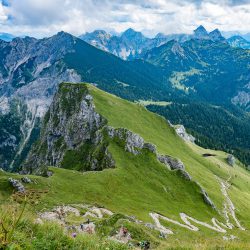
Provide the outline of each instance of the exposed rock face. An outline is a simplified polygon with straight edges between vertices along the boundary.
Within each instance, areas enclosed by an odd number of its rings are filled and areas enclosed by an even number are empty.
[[[63,32],[61,32],[56,35],[49,38],[37,39],[29,37],[21,38],[16,38],[9,42],[0,42],[1,55],[1,60],[2,66],[0,70],[0,117],[11,124],[10,129],[5,126],[6,131],[2,131],[2,126],[0,126],[1,133],[0,140],[2,142],[0,156],[1,160],[0,167],[10,170],[16,170],[25,157],[33,141],[34,135],[40,127],[40,118],[44,116],[52,100],[52,98],[58,87],[58,84],[63,81],[80,82],[81,78],[74,69],[68,68],[63,60],[65,55],[74,51],[74,47],[77,38]],[[15,127],[11,120],[9,120],[11,116],[15,122]]]
[[[229,154],[227,157],[227,161],[230,166],[234,166],[235,162],[235,157],[233,155]]]
[[[154,144],[148,143],[144,143],[143,148],[148,150],[155,154],[156,154],[156,146]]]
[[[238,92],[236,96],[234,96],[231,100],[233,104],[238,105],[247,109],[248,110],[249,110],[250,102],[250,95],[249,91],[250,87],[249,88],[250,84],[249,84],[247,85],[246,85],[244,90]]]
[[[114,166],[114,162],[110,154],[107,149],[108,143],[104,140],[102,132],[103,127],[106,125],[106,120],[97,113],[95,112],[95,108],[92,97],[89,95],[87,87],[82,84],[67,84],[65,83],[60,85],[58,93],[56,94],[48,112],[45,116],[44,123],[40,140],[28,156],[28,158],[23,167],[24,172],[28,173],[33,172],[37,174],[42,174],[45,169],[41,166],[53,166],[71,168],[71,167],[77,170],[99,170]]]
[[[11,178],[9,178],[9,183],[15,188],[17,192],[23,193],[25,192],[25,188],[21,182],[15,179]]]
[[[118,128],[116,129],[110,126],[107,127],[107,132],[110,138],[112,138],[112,139],[116,137],[123,141],[125,144],[125,150],[135,155],[140,154],[142,149],[146,149],[155,154],[156,154],[156,147],[155,145],[150,143],[144,142],[144,139],[139,135],[127,129],[123,128]]]
[[[171,170],[179,169],[184,170],[184,165],[179,159],[175,159],[169,156],[163,155],[157,155],[157,158],[159,161],[167,166],[169,166]]]
[[[204,39],[209,40],[210,38],[208,33],[206,29],[201,25],[195,30],[194,31],[194,38],[196,39],[200,39],[198,40]]]
[[[27,177],[24,177],[21,179],[23,183],[32,183],[31,179]]]
[[[192,178],[187,171],[186,171],[182,169],[179,170],[181,175],[185,180],[190,181],[192,180]]]
[[[116,129],[111,127],[108,127],[107,132],[108,130],[108,135],[112,138],[117,137],[121,140],[125,142],[125,150],[136,155],[140,153],[140,151],[144,146],[144,139],[140,136],[139,135],[134,133],[129,130],[124,128],[120,128]]]
[[[175,130],[178,135],[185,141],[188,141],[194,143],[195,141],[195,137],[194,137],[186,132],[186,130],[184,126],[183,125],[179,125],[175,127]]]
[[[216,209],[215,205],[214,204],[210,198],[209,197],[205,190],[202,188],[201,189],[202,195],[205,203],[210,206],[214,209]]]
[[[226,41],[226,39],[222,36],[220,31],[217,29],[216,29],[211,32],[209,34],[210,39],[215,42],[222,41]]]
[[[233,47],[246,49],[250,49],[250,42],[243,38],[244,37],[238,36],[234,36],[228,39],[227,40],[228,43]]]

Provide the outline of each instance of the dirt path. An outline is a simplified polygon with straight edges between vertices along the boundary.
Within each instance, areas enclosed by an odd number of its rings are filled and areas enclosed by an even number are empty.
[[[154,220],[154,225],[151,224],[153,229],[157,230],[166,235],[174,234],[174,232],[161,224],[160,219],[165,221],[189,230],[197,232],[201,229],[196,225],[199,225],[220,233],[226,233],[228,229],[233,229],[234,225],[230,222],[230,218],[233,220],[237,228],[241,230],[246,230],[241,225],[235,214],[235,207],[229,196],[227,192],[230,187],[230,182],[231,176],[227,181],[223,180],[216,176],[216,178],[219,182],[221,186],[221,191],[225,199],[224,204],[223,210],[223,214],[225,218],[225,223],[219,221],[215,218],[211,218],[211,224],[204,222],[198,220],[190,216],[185,213],[179,213],[181,222],[172,219],[160,214],[156,213],[149,213],[150,217]],[[51,212],[46,212],[40,215],[40,219],[55,220],[59,221],[64,224],[64,219],[67,213],[73,213],[77,216],[80,216],[79,210],[77,208],[69,206],[62,206],[56,208]],[[87,217],[89,216],[100,219],[104,217],[104,215],[112,216],[113,214],[111,211],[104,208],[99,208],[94,206],[90,206],[82,205],[81,208],[87,208],[86,213],[81,217]],[[144,223],[140,221],[135,220],[134,222],[140,224],[144,224],[146,227],[148,223]],[[192,222],[195,224],[194,226]],[[94,231],[94,224],[93,229]]]
[[[230,222],[229,214],[231,216],[239,229],[241,230],[245,230],[245,228],[241,226],[240,222],[239,221],[236,216],[235,211],[235,207],[227,192],[228,189],[229,191],[230,186],[231,186],[229,182],[231,178],[231,175],[228,180],[224,181],[218,177],[217,178],[221,185],[221,191],[223,195],[225,198],[224,206],[224,210],[223,212],[227,222],[227,225],[232,228],[233,226]]]
[[[225,229],[231,229],[235,226],[230,222],[230,217],[228,216],[231,216],[235,223],[237,227],[241,230],[245,230],[245,228],[241,226],[241,225],[235,214],[235,207],[228,194],[227,191],[230,187],[230,183],[229,182],[231,178],[231,176],[225,181],[216,176],[216,177],[220,183],[221,187],[221,191],[225,199],[223,212],[226,222],[226,223],[221,222],[214,218],[211,219],[212,224],[209,224],[198,220],[184,213],[180,213],[180,217],[181,219],[184,223],[171,219],[165,216],[161,215],[157,213],[151,213],[149,214],[152,218],[155,224],[155,229],[165,234],[173,234],[173,231],[165,227],[160,223],[160,219],[190,230],[193,231],[197,231],[200,229],[199,228],[191,223],[191,221],[197,224],[218,232],[225,233],[228,231]]]

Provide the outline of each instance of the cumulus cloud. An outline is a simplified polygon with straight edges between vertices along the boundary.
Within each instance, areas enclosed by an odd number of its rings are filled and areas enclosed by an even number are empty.
[[[105,29],[120,32],[130,27],[143,32],[148,35],[153,35],[158,32],[168,33],[189,33],[199,25],[202,24],[210,30],[217,28],[225,31],[234,30],[238,30],[244,32],[250,31],[250,0],[150,0],[66,0],[3,0],[0,3],[0,31],[12,33],[19,35],[47,36],[62,30],[78,35],[96,29]]]

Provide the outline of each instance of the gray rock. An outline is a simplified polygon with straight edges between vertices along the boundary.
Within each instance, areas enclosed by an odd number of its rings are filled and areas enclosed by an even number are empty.
[[[164,164],[168,167],[170,167],[171,170],[179,169],[184,170],[185,168],[184,164],[178,159],[175,159],[169,156],[163,155],[159,155],[158,153],[157,158],[160,162]]]
[[[233,155],[229,154],[227,157],[227,161],[229,165],[233,167],[235,163],[235,157]]]
[[[148,143],[144,143],[143,148],[148,150],[155,154],[156,154],[156,146],[154,144]]]
[[[13,187],[14,187],[17,192],[23,193],[25,192],[25,188],[21,182],[15,179],[11,178],[7,179],[9,180],[9,182],[12,186]]]
[[[32,150],[29,154],[27,159],[23,167],[23,173],[33,173],[47,176],[47,167],[43,166],[52,166],[61,167],[65,154],[69,151],[84,155],[84,160],[80,162],[82,170],[102,170],[103,168],[114,167],[114,161],[107,148],[108,144],[104,139],[102,132],[103,129],[106,125],[106,120],[96,112],[92,96],[90,95],[86,86],[82,84],[72,84],[64,83],[59,86],[59,90],[55,96],[51,105],[45,117],[40,141]]]
[[[182,177],[186,180],[191,181],[192,179],[192,178],[187,171],[181,169],[179,170]]]
[[[202,195],[203,197],[204,202],[208,205],[212,207],[213,209],[217,209],[216,208],[214,204],[210,198],[209,197],[205,190],[198,184],[200,186]]]
[[[23,177],[22,179],[21,177],[21,181],[24,183],[32,183],[32,180],[31,179],[27,177]]]
[[[184,126],[182,125],[178,125],[180,126],[176,126],[175,129],[176,133],[185,141],[188,141],[194,143],[195,141],[195,137],[194,137],[186,132],[186,130]]]
[[[47,171],[46,174],[47,177],[49,177],[53,176],[53,172],[51,171]]]
[[[107,126],[107,132],[109,136],[109,137],[114,138],[116,137],[125,142],[125,150],[136,155],[140,153],[140,151],[144,146],[144,139],[139,135],[127,129],[123,128],[119,128],[115,129],[109,126],[108,128]]]

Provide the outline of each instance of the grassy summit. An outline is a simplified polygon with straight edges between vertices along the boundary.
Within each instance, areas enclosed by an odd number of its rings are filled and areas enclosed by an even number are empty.
[[[236,215],[242,225],[246,229],[250,228],[250,217],[249,213],[250,203],[250,174],[240,166],[239,162],[232,168],[226,162],[226,153],[206,150],[195,145],[184,142],[169,125],[165,119],[148,111],[140,105],[126,101],[115,96],[102,91],[91,85],[84,85],[83,89],[87,87],[89,93],[93,96],[96,112],[106,118],[109,125],[116,128],[126,128],[143,137],[145,141],[155,144],[159,153],[170,155],[181,160],[185,165],[186,169],[193,179],[192,181],[187,181],[176,171],[171,171],[158,161],[153,153],[143,149],[142,154],[136,155],[126,152],[120,143],[110,139],[109,150],[115,161],[115,168],[94,172],[79,172],[67,169],[51,168],[54,173],[52,177],[47,178],[36,176],[29,176],[35,182],[26,185],[28,190],[43,191],[38,198],[30,197],[32,203],[31,212],[33,216],[35,212],[51,208],[58,205],[67,204],[94,204],[105,207],[115,213],[132,216],[145,222],[153,223],[153,219],[148,213],[155,212],[183,224],[179,213],[184,213],[200,221],[210,224],[213,217],[225,223],[222,210],[225,202],[225,197],[222,193],[219,179],[230,182],[229,195],[236,208]],[[162,225],[172,230],[174,234],[168,236],[167,241],[161,239],[153,232],[149,231],[150,237],[155,241],[158,248],[183,244],[187,246],[192,245],[193,240],[206,244],[228,244],[222,240],[223,235],[232,234],[239,238],[235,244],[247,246],[250,232],[240,230],[236,227],[224,234],[199,225],[200,230],[196,232],[180,226],[161,220]],[[9,176],[19,179],[23,176],[0,172],[0,198],[1,202],[9,203],[8,197],[14,197],[7,180]],[[203,187],[218,209],[214,210],[204,202],[200,189],[196,182]],[[217,155],[207,158],[202,156],[205,151]],[[134,233],[134,238],[139,237],[141,231],[137,228]],[[231,222],[236,226],[234,221],[230,218]]]

